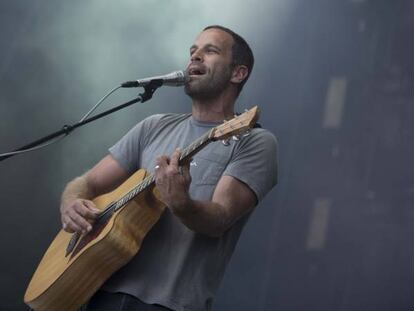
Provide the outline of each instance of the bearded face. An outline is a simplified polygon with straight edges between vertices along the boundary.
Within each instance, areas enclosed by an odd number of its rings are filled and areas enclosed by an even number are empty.
[[[233,40],[231,36],[225,32],[217,29],[208,29],[199,35],[190,50],[191,57],[190,62],[187,68],[190,77],[190,81],[185,86],[185,93],[194,99],[213,99],[220,95],[225,89],[229,87],[232,74],[232,48]]]
[[[218,97],[228,86],[231,78],[232,72],[230,66],[222,66],[217,68],[208,69],[202,74],[198,72],[196,73],[190,73],[190,83],[185,85],[185,91],[187,95],[194,99],[210,99]],[[199,66],[195,64],[195,66]]]

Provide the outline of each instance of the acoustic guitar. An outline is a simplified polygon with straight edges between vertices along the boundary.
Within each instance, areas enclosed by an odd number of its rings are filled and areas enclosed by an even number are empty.
[[[25,303],[37,311],[67,311],[79,309],[102,285],[112,274],[131,260],[137,253],[145,236],[158,220],[166,207],[158,198],[154,176],[141,169],[136,172],[114,191],[98,197],[93,200],[97,208],[101,210],[90,232],[83,234],[77,233],[71,234],[61,230],[57,235],[44,255],[28,286],[24,298]],[[252,128],[259,116],[259,111],[256,105],[248,111],[212,129],[183,150],[179,161],[181,165],[192,158],[199,151],[212,141],[221,140],[229,140],[232,136],[236,137]]]

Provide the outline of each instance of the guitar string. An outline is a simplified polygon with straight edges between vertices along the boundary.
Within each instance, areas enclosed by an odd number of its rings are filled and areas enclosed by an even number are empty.
[[[239,124],[239,127],[245,125],[243,120],[239,120],[244,118],[240,115],[229,121],[207,132],[202,136],[186,148],[185,149],[179,161],[181,162],[193,152],[193,153],[199,148],[205,144],[210,142],[213,138],[214,130],[224,135],[228,132],[230,127],[230,132],[235,130],[235,125]],[[155,178],[152,174],[148,176],[135,187],[125,195],[121,199],[116,202],[112,203],[108,206],[99,214],[98,219],[99,220],[106,216],[109,213],[113,213],[117,211],[136,196],[153,184],[155,182]]]
[[[132,189],[119,200],[110,204],[98,215],[97,219],[98,221],[110,213],[110,214],[114,213],[135,197],[154,183],[155,183],[155,176],[152,174],[150,174],[136,186]],[[180,163],[191,155],[195,154],[196,150],[199,149],[210,142],[212,138],[211,131],[210,130],[186,148],[184,150],[179,160]]]

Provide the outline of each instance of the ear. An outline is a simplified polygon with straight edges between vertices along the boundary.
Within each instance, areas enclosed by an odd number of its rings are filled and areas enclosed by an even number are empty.
[[[236,65],[234,69],[233,70],[232,77],[230,81],[237,84],[241,83],[248,75],[249,71],[247,67],[244,65]]]

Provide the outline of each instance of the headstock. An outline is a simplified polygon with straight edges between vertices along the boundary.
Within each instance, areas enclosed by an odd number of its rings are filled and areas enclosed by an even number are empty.
[[[217,127],[213,128],[210,134],[210,138],[213,140],[225,140],[230,138],[230,137],[239,135],[247,131],[252,128],[255,124],[259,117],[259,108],[256,106],[241,114]]]

